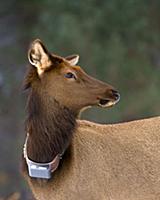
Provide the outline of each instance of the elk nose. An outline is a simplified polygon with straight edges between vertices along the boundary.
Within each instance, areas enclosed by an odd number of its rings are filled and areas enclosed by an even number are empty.
[[[115,90],[111,90],[112,92],[112,94],[117,102],[118,101],[120,100],[120,94]]]

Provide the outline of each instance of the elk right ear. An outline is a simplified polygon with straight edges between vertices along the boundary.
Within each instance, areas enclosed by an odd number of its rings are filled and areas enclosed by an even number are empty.
[[[30,63],[37,68],[38,74],[41,75],[45,70],[46,69],[50,67],[51,65],[50,55],[46,48],[45,47],[39,39],[36,39],[36,40],[32,42],[31,46],[28,52],[28,58]]]
[[[73,66],[77,64],[79,60],[79,55],[75,54],[77,55],[71,55],[64,58],[69,62],[71,66]]]

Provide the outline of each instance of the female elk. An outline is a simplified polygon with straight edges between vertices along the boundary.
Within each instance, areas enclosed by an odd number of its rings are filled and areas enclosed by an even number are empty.
[[[78,113],[85,107],[97,105],[104,107],[112,106],[118,102],[120,97],[119,93],[111,86],[93,78],[88,75],[78,66],[76,66],[79,57],[77,55],[64,58],[51,54],[45,47],[40,40],[35,40],[32,44],[28,56],[31,65],[25,80],[25,88],[29,90],[28,105],[27,103],[28,116],[26,122],[26,131],[28,134],[24,150],[24,174],[31,188],[36,199],[45,200],[55,199],[60,200],[95,200],[99,199],[104,200],[141,200],[154,200],[160,198],[160,169],[160,149],[159,145],[160,141],[160,118],[155,118],[133,122],[113,125],[101,125],[85,121],[77,120]],[[62,154],[62,159],[59,158]]]

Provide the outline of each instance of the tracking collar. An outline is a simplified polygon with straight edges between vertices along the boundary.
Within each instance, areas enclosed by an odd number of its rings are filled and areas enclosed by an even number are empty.
[[[49,179],[51,178],[51,174],[58,168],[60,161],[61,158],[62,160],[62,154],[57,154],[56,156],[51,162],[47,163],[38,163],[33,161],[28,158],[27,151],[27,143],[29,136],[29,134],[27,134],[27,135],[24,146],[23,151],[24,157],[26,161],[28,168],[29,176],[35,178]]]

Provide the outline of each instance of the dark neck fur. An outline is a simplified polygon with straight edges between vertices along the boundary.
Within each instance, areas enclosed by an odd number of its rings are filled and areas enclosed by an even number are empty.
[[[31,89],[27,107],[28,112],[28,116],[26,122],[26,130],[29,134],[28,144],[27,145],[27,149],[28,157],[35,162],[39,162],[43,163],[52,161],[57,154],[61,153],[68,148],[69,144],[71,143],[72,137],[76,127],[76,119],[75,115],[72,111],[67,108],[62,106],[55,100],[51,99],[46,95],[45,97],[39,94],[41,93],[35,91]]]

